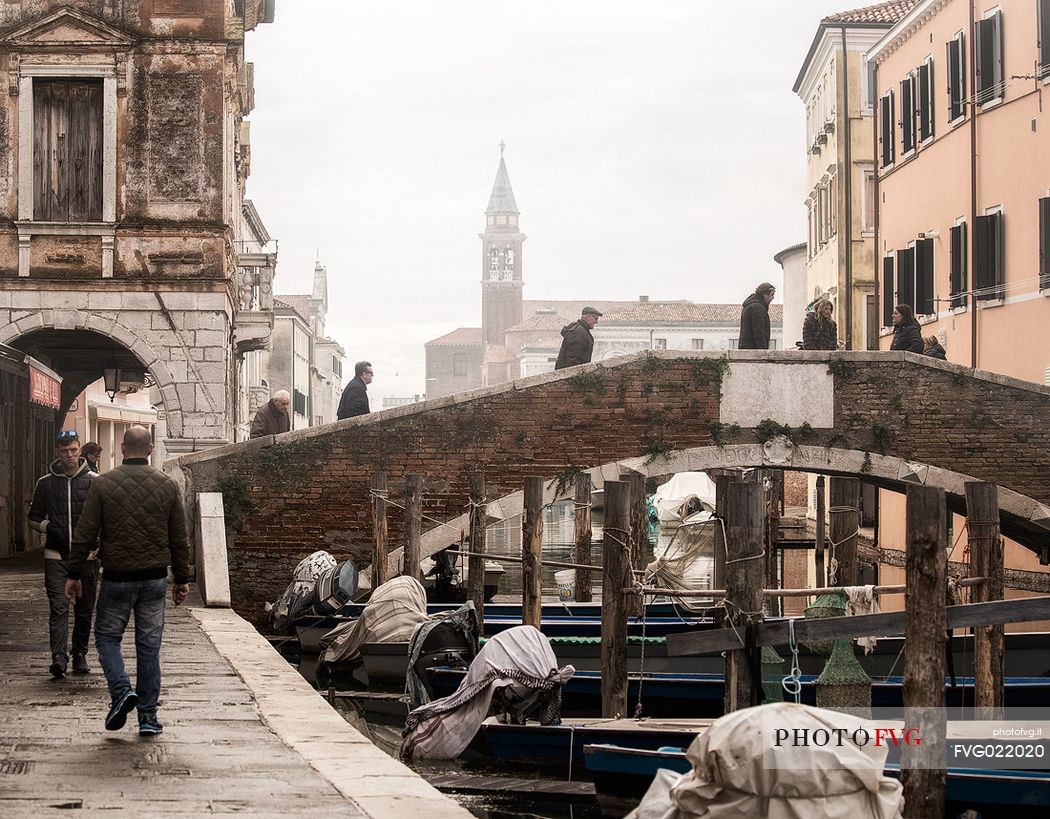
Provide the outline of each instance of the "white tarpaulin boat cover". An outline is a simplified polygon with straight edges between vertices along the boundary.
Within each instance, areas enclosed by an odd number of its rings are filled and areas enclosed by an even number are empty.
[[[575,670],[570,664],[558,669],[557,659],[547,638],[534,626],[518,626],[500,633],[486,643],[472,662],[466,676],[453,694],[417,708],[408,715],[400,754],[407,759],[454,759],[464,751],[490,712],[493,699],[500,692],[502,718],[507,721],[523,722],[526,716],[539,705],[544,709],[539,718],[542,724],[555,724],[559,719],[561,685],[571,678]]]
[[[374,591],[359,618],[336,627],[322,637],[320,643],[322,650],[320,661],[330,663],[355,660],[359,657],[361,648],[365,643],[386,642],[408,642],[417,625],[428,620],[425,591],[421,583],[412,577],[400,576],[386,582]]]
[[[652,502],[661,522],[671,522],[680,520],[684,517],[681,513],[681,508],[688,496],[696,496],[706,507],[709,511],[713,511],[715,506],[715,485],[705,472],[685,472],[675,474],[670,480],[657,488]]]
[[[639,806],[627,819],[722,819],[758,816],[774,819],[901,819],[903,804],[901,783],[883,774],[889,743],[859,746],[850,741],[779,749],[762,731],[772,734],[775,726],[812,731],[843,729],[850,735],[861,726],[874,738],[875,724],[846,714],[793,703],[776,703],[736,711],[717,720],[691,744],[686,754],[694,770],[681,776],[662,769]]]

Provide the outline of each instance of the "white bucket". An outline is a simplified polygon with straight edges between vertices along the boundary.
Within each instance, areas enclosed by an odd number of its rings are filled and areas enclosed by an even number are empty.
[[[558,587],[558,594],[560,602],[570,602],[575,601],[576,593],[576,574],[574,569],[570,569],[555,572],[555,580]]]

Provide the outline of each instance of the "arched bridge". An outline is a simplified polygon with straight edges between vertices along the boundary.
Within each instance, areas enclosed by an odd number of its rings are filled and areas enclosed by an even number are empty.
[[[653,475],[687,470],[761,466],[855,476],[899,492],[915,481],[944,488],[954,509],[963,513],[963,483],[972,479],[998,483],[1003,532],[1050,561],[1050,388],[907,353],[733,351],[727,354],[662,351],[582,366],[322,426],[184,456],[166,465],[185,482],[187,492],[222,491],[231,535],[229,550],[235,607],[257,619],[259,602],[277,596],[298,560],[319,547],[369,563],[371,536],[370,477],[378,469],[389,473],[391,499],[398,499],[405,474],[424,474],[424,513],[430,520],[451,521],[451,530],[424,521],[424,555],[454,540],[466,519],[469,471],[485,471],[492,518],[506,517],[521,510],[520,491],[525,475],[545,476],[549,499],[572,492],[572,475],[590,470],[597,486],[630,470]],[[390,537],[396,543],[401,521],[394,509]]]

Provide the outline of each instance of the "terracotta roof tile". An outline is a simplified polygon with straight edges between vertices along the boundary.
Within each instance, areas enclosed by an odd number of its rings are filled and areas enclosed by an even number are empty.
[[[484,364],[503,363],[514,361],[516,358],[505,345],[500,345],[486,344],[484,352]]]
[[[427,345],[434,344],[458,344],[462,345],[471,344],[478,344],[482,343],[482,328],[457,328],[457,329],[445,335],[433,340],[426,342]]]
[[[310,295],[274,295],[275,306],[288,308],[294,310],[304,321],[309,322],[310,316]]]
[[[884,2],[855,9],[843,11],[823,18],[822,23],[878,23],[893,24],[899,21],[910,12],[918,0],[892,0],[888,2]]]
[[[507,329],[508,332],[542,331],[559,330],[576,319],[557,313],[541,313],[528,316],[519,323]]]

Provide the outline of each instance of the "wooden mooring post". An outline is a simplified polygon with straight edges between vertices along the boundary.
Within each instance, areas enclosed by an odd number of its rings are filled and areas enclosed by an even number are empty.
[[[387,496],[388,490],[387,473],[383,471],[378,471],[372,474],[371,484],[373,527],[373,553],[372,588],[375,589],[390,579],[389,562],[388,526],[387,513]]]
[[[944,687],[946,668],[946,497],[943,490],[933,487],[908,485],[906,495],[906,567],[905,632],[903,700],[905,708],[905,727],[916,729],[922,745],[905,744],[902,754],[902,777],[905,801],[904,816],[908,819],[944,815],[946,776],[945,768],[932,767],[945,750],[946,722]]]
[[[646,476],[640,473],[632,472],[628,480],[630,488],[630,522],[629,527],[632,570],[643,571],[646,565],[645,554],[648,531],[648,519],[646,489]],[[629,616],[641,617],[644,613],[644,597],[640,595],[631,595],[627,601]]]
[[[575,476],[574,521],[575,562],[584,565],[590,564],[592,539],[592,481],[589,473],[580,473]],[[592,602],[592,586],[591,571],[577,568],[575,587],[576,591],[575,600],[579,602]]]
[[[485,592],[486,513],[486,497],[485,476],[483,472],[470,472],[469,477],[469,539],[471,555],[468,559],[467,571],[468,599],[474,602],[479,629],[479,634],[483,633]]]
[[[997,484],[988,482],[966,482],[964,486],[967,511],[967,533],[970,561],[969,565],[971,577],[986,577],[988,581],[975,587],[971,595],[971,602],[984,602],[1002,600],[1004,593],[1004,552],[1000,532]],[[995,719],[1004,705],[1004,625],[975,628],[974,674],[975,678],[975,705],[978,710],[978,719]]]
[[[543,526],[543,478],[529,475],[524,482],[524,501],[522,525],[522,624],[540,628],[542,611],[542,574],[541,553]]]
[[[829,536],[832,543],[833,557],[837,563],[837,571],[835,581],[830,581],[831,566],[829,562],[829,585],[840,586],[856,585],[858,581],[857,550],[857,532],[859,521],[860,493],[860,481],[855,478],[831,477],[830,482],[830,501]]]
[[[764,487],[759,482],[739,482],[729,484],[727,502],[727,557],[725,571],[727,618],[738,633],[744,635],[749,623],[762,622],[763,600],[763,536],[765,513]],[[758,704],[758,694],[761,688],[761,676],[756,673],[753,679],[748,652],[744,650],[734,650],[726,652],[725,691],[725,713]]]
[[[826,508],[825,475],[818,475],[816,479],[815,498],[816,519],[815,526],[815,569],[816,577],[814,586],[819,587],[825,586],[827,582],[825,563],[826,537]]]
[[[716,588],[724,588],[725,579],[726,541],[724,529],[728,489],[731,479],[729,475],[720,470],[714,475],[715,491],[715,514],[721,523],[715,527],[712,585]]]
[[[422,492],[423,476],[418,474],[405,474],[406,490],[405,519],[406,535],[403,574],[416,579],[420,579],[422,502]]]
[[[628,540],[628,531],[630,524],[630,485],[621,481],[607,481],[604,485],[603,569],[601,621],[601,666],[602,718],[615,718],[626,714],[628,677],[627,654],[627,596],[623,591],[631,582],[632,565]]]

